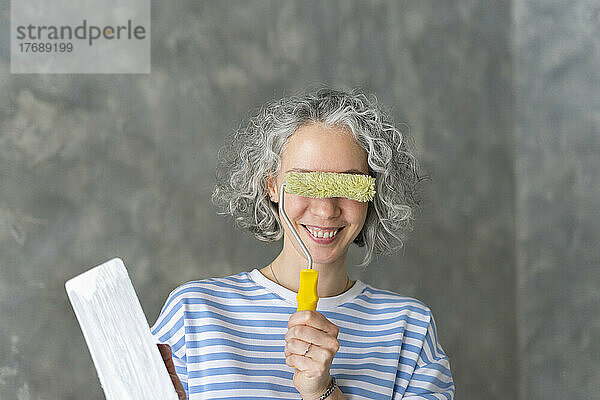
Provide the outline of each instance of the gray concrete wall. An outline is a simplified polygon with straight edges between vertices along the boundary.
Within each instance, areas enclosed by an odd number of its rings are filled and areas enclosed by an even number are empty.
[[[516,200],[517,261],[518,281],[517,314],[519,330],[518,341],[520,380],[519,390],[521,399],[566,398],[576,400],[600,398],[600,292],[600,3],[587,1],[553,2],[530,0],[515,0],[514,60],[516,89],[516,141],[515,162],[517,175]]]
[[[226,135],[259,104],[318,82],[345,88],[360,86],[377,95],[397,121],[410,124],[424,172],[432,178],[424,187],[425,203],[406,248],[396,256],[377,259],[364,271],[348,266],[352,278],[421,299],[433,309],[443,347],[450,357],[459,399],[541,399],[558,392],[561,398],[598,398],[598,347],[598,225],[598,95],[591,83],[598,83],[598,29],[585,18],[589,9],[597,20],[599,9],[580,1],[543,7],[526,0],[496,2],[302,1],[155,1],[152,5],[152,75],[11,75],[9,65],[9,1],[0,0],[0,399],[99,399],[104,398],[85,342],[64,291],[64,281],[116,255],[124,259],[150,324],[154,321],[169,291],[182,282],[214,276],[223,276],[265,265],[279,252],[280,244],[264,244],[234,229],[228,220],[217,215],[210,202],[216,153]],[[362,250],[352,249],[349,263],[359,263]],[[562,30],[549,29],[547,19],[554,21]]]

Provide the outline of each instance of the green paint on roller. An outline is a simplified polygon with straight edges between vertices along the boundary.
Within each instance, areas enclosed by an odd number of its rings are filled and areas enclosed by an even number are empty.
[[[373,200],[375,193],[375,178],[367,175],[352,174],[328,172],[318,172],[291,172],[287,174],[285,179],[286,183],[285,188],[286,192],[295,194],[306,197],[321,198],[342,197],[364,202]]]

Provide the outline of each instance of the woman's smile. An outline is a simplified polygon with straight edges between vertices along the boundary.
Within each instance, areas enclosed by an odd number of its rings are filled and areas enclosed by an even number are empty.
[[[308,232],[308,236],[315,242],[321,244],[329,244],[333,242],[337,238],[337,234],[343,229],[343,226],[339,227],[320,227],[311,225],[307,225],[301,224],[304,229]]]

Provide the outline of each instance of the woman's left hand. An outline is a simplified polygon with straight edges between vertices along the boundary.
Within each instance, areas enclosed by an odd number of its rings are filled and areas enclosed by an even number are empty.
[[[331,380],[329,371],[334,357],[340,347],[337,337],[340,329],[324,317],[321,313],[311,310],[302,310],[293,314],[288,321],[288,331],[285,336],[285,347],[286,365],[295,367],[293,382],[303,399],[318,399],[326,390]],[[310,345],[309,352],[303,354]]]

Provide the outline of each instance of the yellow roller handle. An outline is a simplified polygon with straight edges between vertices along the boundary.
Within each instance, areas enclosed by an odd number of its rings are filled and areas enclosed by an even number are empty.
[[[317,287],[319,270],[305,268],[300,271],[300,284],[297,296],[298,307],[297,311],[306,310],[316,310],[318,299]]]
[[[300,284],[297,296],[298,307],[297,311],[308,310],[316,311],[318,299],[317,287],[318,281],[318,270],[306,268],[300,271]]]

